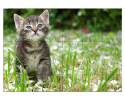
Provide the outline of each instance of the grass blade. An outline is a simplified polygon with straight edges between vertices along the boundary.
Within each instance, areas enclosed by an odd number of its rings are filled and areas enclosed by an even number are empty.
[[[90,91],[90,75],[89,71],[90,71],[89,61],[87,59],[87,69],[86,73],[88,81],[88,87]]]
[[[10,71],[10,52],[8,52],[8,75]]]
[[[105,80],[107,80],[107,69],[105,72]],[[105,91],[107,91],[107,82],[105,86]]]
[[[69,47],[68,54],[66,62],[66,88],[67,90],[68,80],[68,75],[69,63],[70,52],[70,48]]]
[[[82,79],[80,80],[75,84],[66,91],[67,93],[69,91],[77,85],[82,81],[85,79]]]
[[[21,84],[21,90],[23,93],[24,89],[23,78],[23,76],[22,67],[20,65],[20,72]]]
[[[8,49],[9,52],[16,58],[17,58],[17,59],[20,63],[23,68],[24,68],[23,64],[21,62],[17,56],[16,57],[16,53],[15,55],[11,50]]]
[[[24,71],[22,72],[21,83],[21,92],[26,91],[25,80],[26,71]]]
[[[56,72],[53,59],[52,60],[52,67],[54,71],[54,79],[56,84],[56,88],[58,92],[58,88],[57,79]]]
[[[107,83],[116,72],[117,72],[118,68],[115,68],[112,72],[108,77],[104,83],[103,85],[98,88],[98,91],[102,91],[105,86]]]
[[[18,91],[19,89],[17,78],[17,74],[15,74],[15,89],[16,87]]]
[[[74,80],[73,75],[74,77],[74,70],[76,58],[76,51],[75,51],[73,59],[73,67],[72,72],[72,76],[71,81],[72,79],[71,86],[71,91],[73,91],[73,85],[74,81],[72,80]]]
[[[82,69],[82,65],[83,65],[81,61],[81,64],[79,66],[75,76],[74,82],[76,82],[78,74],[80,70],[81,67]]]
[[[7,71],[5,71],[6,75],[6,83],[8,87],[8,75]]]
[[[86,89],[85,82],[86,84],[86,78],[85,76],[84,85],[85,86],[83,86],[81,91],[85,91]]]

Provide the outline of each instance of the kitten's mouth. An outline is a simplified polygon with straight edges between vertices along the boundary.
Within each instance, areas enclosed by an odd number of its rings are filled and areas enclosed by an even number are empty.
[[[38,36],[37,32],[36,34],[35,32],[33,36],[37,36],[36,35]]]

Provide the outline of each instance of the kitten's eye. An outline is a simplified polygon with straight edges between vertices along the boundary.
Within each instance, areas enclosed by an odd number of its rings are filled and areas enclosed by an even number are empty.
[[[41,28],[43,26],[40,24],[39,23],[38,28]]]
[[[31,26],[28,26],[25,28],[30,29],[31,29]]]

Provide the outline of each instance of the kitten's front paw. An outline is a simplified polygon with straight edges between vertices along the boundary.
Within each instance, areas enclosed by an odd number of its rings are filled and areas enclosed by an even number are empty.
[[[43,68],[39,69],[38,68],[37,79],[40,80],[45,80],[46,79],[48,75],[47,76],[47,71]]]
[[[46,75],[40,74],[42,75],[37,75],[38,80],[44,80],[48,77]]]

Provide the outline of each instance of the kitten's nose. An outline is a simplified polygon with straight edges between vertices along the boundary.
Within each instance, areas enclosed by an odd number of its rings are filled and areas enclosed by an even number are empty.
[[[38,28],[37,27],[33,27],[32,30],[35,32],[37,32]]]

